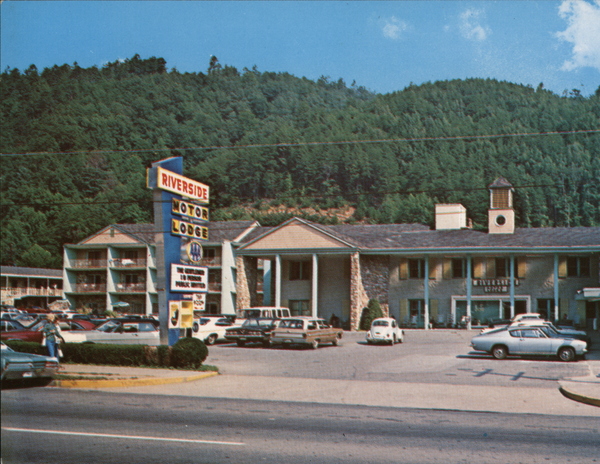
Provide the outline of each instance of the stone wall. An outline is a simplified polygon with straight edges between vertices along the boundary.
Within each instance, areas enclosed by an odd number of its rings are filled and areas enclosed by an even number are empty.
[[[257,262],[256,258],[249,257],[237,256],[236,261],[237,276],[236,285],[236,306],[237,310],[254,306],[257,304],[257,294],[256,290],[257,284]]]
[[[362,284],[367,297],[364,305],[365,307],[370,299],[375,299],[379,301],[383,313],[385,317],[389,317],[389,291],[390,269],[390,260],[389,256],[363,256],[360,257],[360,268]]]

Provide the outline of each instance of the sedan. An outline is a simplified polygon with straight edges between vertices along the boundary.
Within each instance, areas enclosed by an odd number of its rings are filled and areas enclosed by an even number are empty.
[[[371,327],[366,336],[367,343],[388,343],[392,345],[396,343],[402,343],[404,340],[404,332],[398,325],[395,319],[391,318],[378,318],[372,321]]]
[[[9,330],[5,331],[4,323],[8,322],[13,324],[17,321],[2,321],[3,326],[1,336],[2,341],[16,340],[41,343],[43,338],[42,330],[47,322],[44,318],[27,328],[21,326],[18,328],[13,327]],[[90,331],[96,327],[93,323],[86,321],[62,320],[58,322],[62,335],[66,342],[78,342],[85,341],[85,331]]]
[[[537,327],[520,327],[516,328],[504,328],[493,330],[484,334],[479,334],[472,339],[471,345],[474,350],[490,353],[497,359],[504,359],[509,355],[558,356],[561,361],[572,361],[578,356],[583,356],[587,351],[586,343],[580,340],[550,336]]]
[[[159,324],[157,320],[149,318],[117,318],[108,320],[94,329],[84,332],[85,340],[80,340],[86,343],[121,344],[160,345],[159,328]]]
[[[1,345],[1,381],[10,380],[45,379],[49,382],[57,372],[59,367],[58,360],[55,358],[26,353],[16,352],[3,343]]]
[[[281,319],[277,328],[273,330],[271,337],[271,341],[273,345],[301,345],[308,346],[314,349],[318,348],[320,345],[330,343],[335,346],[339,345],[343,336],[343,330],[331,327],[326,321],[320,318],[300,316]]]
[[[239,324],[234,323],[231,319],[224,317],[202,317],[195,320],[192,329],[192,336],[201,340],[207,345],[213,345],[218,341],[224,341],[225,339],[226,332],[228,328],[239,327]]]
[[[243,346],[247,343],[261,343],[266,347],[271,346],[271,332],[277,327],[278,319],[270,318],[251,318],[245,320],[241,327],[227,329],[225,336],[227,340],[236,342],[239,347]]]

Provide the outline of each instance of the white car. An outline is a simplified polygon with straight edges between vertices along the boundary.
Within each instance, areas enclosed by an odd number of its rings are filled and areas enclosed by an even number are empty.
[[[160,344],[159,328],[158,321],[153,319],[131,318],[120,318],[116,319],[110,319],[99,325],[96,329],[87,331],[81,333],[86,339],[81,342],[88,343],[119,344],[129,344],[152,345],[156,346]]]
[[[366,336],[367,343],[388,343],[392,345],[396,343],[402,343],[404,340],[404,332],[398,325],[394,318],[378,318],[372,321],[371,327]]]
[[[232,322],[230,319],[223,317],[202,317],[193,321],[192,336],[201,340],[207,345],[213,345],[218,341],[225,341],[226,329],[231,328],[238,327],[242,324]]]

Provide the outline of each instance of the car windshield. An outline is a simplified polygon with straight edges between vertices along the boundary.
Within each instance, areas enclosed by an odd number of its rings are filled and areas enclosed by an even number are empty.
[[[115,321],[109,320],[100,325],[96,328],[96,330],[108,333],[113,332],[120,325],[119,323]]]
[[[375,327],[377,326],[381,327],[385,327],[389,326],[389,322],[384,320],[380,320],[378,321],[374,321],[372,325]]]

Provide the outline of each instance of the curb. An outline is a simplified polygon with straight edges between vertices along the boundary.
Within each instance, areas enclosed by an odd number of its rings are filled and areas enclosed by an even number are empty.
[[[211,377],[220,374],[217,372],[205,372],[205,373],[181,377],[144,378],[140,379],[136,378],[122,379],[92,380],[55,380],[48,386],[60,388],[116,388],[134,386],[148,386],[181,383],[193,381]]]
[[[567,398],[581,403],[597,407],[600,407],[600,399],[586,396],[571,391],[560,385],[559,389],[560,393]]]

